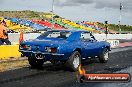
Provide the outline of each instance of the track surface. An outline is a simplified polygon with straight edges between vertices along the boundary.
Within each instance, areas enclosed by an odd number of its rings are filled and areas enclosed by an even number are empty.
[[[30,67],[25,67],[20,69],[12,70],[6,72],[0,73],[0,87],[100,87],[97,85],[101,83],[93,83],[81,84],[77,83],[76,73],[75,72],[71,72],[63,68],[65,67],[58,65],[54,66],[51,64],[45,64],[42,70],[31,69]],[[87,73],[112,73],[129,67],[132,66],[132,49],[127,48],[126,50],[121,50],[122,48],[120,49],[114,49],[110,54],[110,58],[108,62],[108,63],[103,64],[99,63],[97,59],[91,60],[92,61],[87,61],[83,63],[83,67],[86,69]],[[112,83],[107,83],[110,84]]]

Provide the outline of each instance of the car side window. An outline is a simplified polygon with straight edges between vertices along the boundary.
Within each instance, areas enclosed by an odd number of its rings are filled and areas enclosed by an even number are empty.
[[[50,33],[47,37],[56,37],[60,36],[60,32],[54,32]]]
[[[82,32],[80,38],[82,41],[86,41],[95,40],[94,36],[90,33],[88,32]]]

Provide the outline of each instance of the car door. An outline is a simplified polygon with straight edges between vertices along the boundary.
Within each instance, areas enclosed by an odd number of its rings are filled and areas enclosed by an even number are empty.
[[[86,58],[96,56],[98,55],[99,51],[100,48],[99,43],[94,37],[91,33],[87,32],[82,32],[80,38],[80,39],[82,42],[83,49],[83,53],[85,57]]]

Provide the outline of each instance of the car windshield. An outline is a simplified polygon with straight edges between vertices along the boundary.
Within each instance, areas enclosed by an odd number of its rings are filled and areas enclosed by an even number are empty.
[[[71,34],[71,32],[67,31],[49,31],[45,32],[38,37],[38,39],[41,38],[58,38],[67,39]]]

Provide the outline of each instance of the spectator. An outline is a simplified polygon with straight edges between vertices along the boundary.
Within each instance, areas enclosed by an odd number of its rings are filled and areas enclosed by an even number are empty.
[[[11,43],[8,39],[8,33],[7,35],[5,24],[6,26],[5,21],[1,21],[3,22],[0,22],[0,45],[3,45],[4,43],[8,45],[11,45]]]

